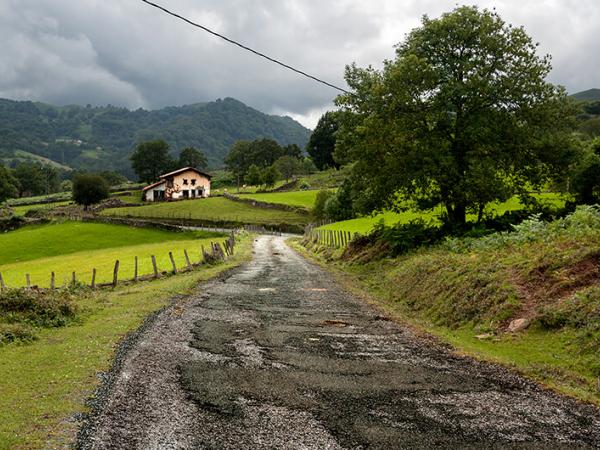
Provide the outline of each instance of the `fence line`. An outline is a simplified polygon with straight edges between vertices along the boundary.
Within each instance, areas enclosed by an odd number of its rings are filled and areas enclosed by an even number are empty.
[[[182,268],[177,268],[173,252],[167,252],[172,265],[172,270],[168,271],[159,271],[155,255],[150,255],[152,266],[152,273],[144,275],[139,274],[138,256],[134,256],[134,277],[130,279],[121,279],[119,276],[121,265],[120,260],[116,260],[113,267],[111,282],[97,283],[98,268],[92,268],[92,273],[89,287],[93,288],[106,287],[115,287],[119,284],[151,280],[160,278],[161,275],[175,274],[193,271],[196,268],[205,265],[223,261],[234,255],[235,248],[237,241],[235,236],[235,232],[232,231],[226,240],[222,242],[210,242],[210,251],[207,252],[203,246],[201,246],[200,258],[199,262],[195,263],[191,260],[187,249],[183,249],[183,254],[186,262],[186,266]],[[33,284],[29,273],[25,273],[25,286],[17,286],[14,288],[40,289],[37,285]],[[69,284],[74,285],[77,283],[86,283],[80,278],[78,281],[76,272],[74,270],[71,275],[71,280]],[[50,274],[50,289],[56,289],[56,276],[54,270]],[[0,292],[9,289],[1,272],[0,274]]]
[[[357,237],[359,233],[352,234],[350,231],[338,230],[318,229],[324,224],[320,223],[312,224],[306,227],[304,235],[304,241],[336,248],[346,248],[353,239]]]

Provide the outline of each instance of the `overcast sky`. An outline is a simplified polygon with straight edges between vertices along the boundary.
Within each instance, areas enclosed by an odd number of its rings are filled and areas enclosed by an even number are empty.
[[[292,116],[308,127],[313,127],[321,113],[331,107],[336,91],[303,78],[236,48],[136,0],[0,0],[0,98],[41,100],[55,104],[106,104],[149,109],[234,97],[264,112]],[[458,4],[451,0],[153,0],[170,9],[266,53],[338,85],[345,86],[343,75],[345,65],[354,61],[362,67],[370,64],[379,67],[384,59],[393,57],[393,45],[401,41],[408,31],[418,25],[423,14],[434,17]],[[570,93],[600,86],[600,0],[482,0],[467,2],[496,9],[507,22],[524,26],[540,45],[541,52],[553,54],[551,81],[566,86]]]

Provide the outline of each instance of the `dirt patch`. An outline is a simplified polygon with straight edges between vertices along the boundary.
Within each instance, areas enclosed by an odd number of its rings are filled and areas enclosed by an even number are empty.
[[[592,253],[573,264],[557,268],[547,265],[537,267],[530,271],[526,279],[515,273],[512,278],[522,302],[521,312],[515,318],[533,320],[538,315],[540,307],[545,307],[559,304],[564,300],[570,297],[579,290],[600,284],[600,253]],[[504,325],[508,327],[508,321]]]

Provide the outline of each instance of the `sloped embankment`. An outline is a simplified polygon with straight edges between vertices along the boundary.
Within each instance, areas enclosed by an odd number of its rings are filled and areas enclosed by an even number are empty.
[[[373,248],[350,247],[339,259],[334,259],[332,264],[351,275],[353,280],[374,295],[385,309],[434,333],[466,352],[512,365],[541,381],[577,396],[600,403],[600,244],[600,210],[596,208],[581,208],[566,218],[548,224],[534,218],[516,227],[512,233],[499,233],[479,239],[454,239],[437,246],[399,257],[365,261],[367,255],[373,255]]]

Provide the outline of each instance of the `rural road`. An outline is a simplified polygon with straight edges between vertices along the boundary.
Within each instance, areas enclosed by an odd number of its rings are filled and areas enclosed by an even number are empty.
[[[104,395],[102,407],[80,434],[79,447],[93,449],[238,449],[474,448],[600,448],[600,411],[547,391],[502,368],[457,357],[386,318],[338,286],[326,272],[293,252],[280,237],[264,236],[257,239],[253,261],[230,273],[228,277],[202,285],[196,295],[180,300],[157,316],[126,351],[112,384]]]

